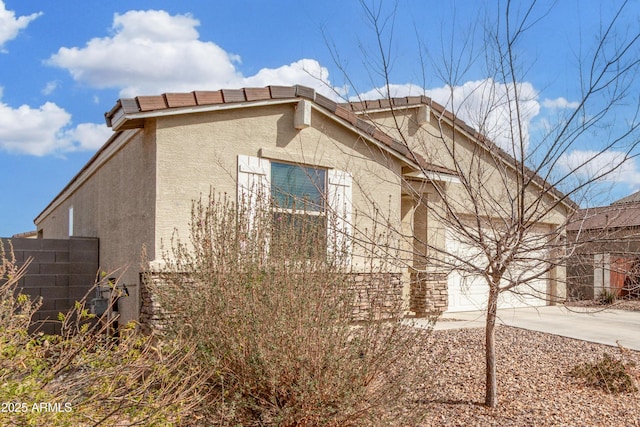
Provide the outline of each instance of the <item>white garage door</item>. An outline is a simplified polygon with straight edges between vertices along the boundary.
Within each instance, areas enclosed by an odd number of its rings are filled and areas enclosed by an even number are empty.
[[[485,310],[487,305],[488,291],[488,285],[482,276],[470,275],[460,271],[452,271],[448,277],[448,312]],[[548,274],[544,274],[540,277],[514,288],[514,292],[505,292],[500,295],[498,303],[498,308],[506,308],[536,306],[542,306],[547,304],[546,300],[548,280]],[[449,232],[447,236],[447,251],[460,257],[468,257],[473,256],[475,250],[467,245],[454,239]],[[532,265],[527,266],[522,265],[513,267],[510,273],[515,277],[523,273],[530,277],[536,273],[536,266]],[[537,267],[541,271],[542,267]]]

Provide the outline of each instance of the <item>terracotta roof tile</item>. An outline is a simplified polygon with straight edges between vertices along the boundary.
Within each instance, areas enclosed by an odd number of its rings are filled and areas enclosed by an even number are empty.
[[[344,119],[349,122],[353,125],[355,126],[357,124],[358,116],[353,112],[342,106],[337,106],[335,112],[336,115],[341,118]]]
[[[119,103],[122,108],[124,113],[126,114],[135,113],[139,112],[139,107],[137,102],[135,98],[125,98],[119,100]],[[114,112],[114,110],[111,111]]]
[[[380,108],[389,108],[391,107],[391,103],[389,99],[380,99],[379,102]]]
[[[426,103],[427,99],[426,97],[422,96],[409,96],[405,99],[407,99],[408,104],[413,105],[419,104]]]
[[[169,108],[178,107],[182,107],[193,106],[197,105],[195,96],[193,92],[188,93],[169,93],[165,94],[166,103]]]
[[[269,90],[270,90],[271,98],[275,99],[288,98],[295,98],[296,94],[295,87],[289,86],[268,86]]]
[[[296,92],[296,96],[301,97],[307,98],[311,100],[315,100],[316,94],[314,89],[304,86],[300,85],[296,85],[295,88]]]
[[[167,105],[164,96],[160,95],[155,96],[140,96],[136,97],[140,110],[141,111],[149,111],[165,109],[167,108]]]
[[[365,120],[361,119],[358,119],[356,125],[358,128],[362,130],[368,134],[372,136],[376,130],[375,126],[369,122]]]
[[[222,93],[219,89],[218,91],[195,91],[194,94],[198,105],[205,105],[218,104],[225,103],[223,98]]]
[[[636,203],[640,202],[640,191],[639,191],[620,199],[612,203],[613,204],[621,204]]]
[[[387,145],[392,146],[395,142],[393,138],[387,134],[377,129],[375,129],[373,133],[373,137]]]
[[[379,109],[380,107],[380,100],[366,100],[365,102],[364,100],[365,108],[368,109]]]
[[[408,100],[405,96],[405,98],[392,98],[393,105],[397,107],[404,106],[408,106],[409,104]]]
[[[331,113],[335,113],[337,107],[337,103],[324,96],[320,94],[316,94],[315,100],[317,104],[325,108],[331,112]]]
[[[264,88],[244,88],[245,96],[247,101],[266,100],[271,99],[270,89],[266,87]]]
[[[345,108],[348,108],[354,111],[361,111],[366,110],[366,106],[364,102],[353,102],[345,104]]]
[[[607,229],[624,228],[640,226],[640,203],[630,203],[626,204],[615,204],[608,206],[583,209],[579,210],[571,219],[567,227],[567,231],[590,230],[600,230]]]
[[[222,89],[222,95],[225,103],[242,102],[246,101],[245,94],[243,89]]]
[[[400,98],[369,100],[339,104],[323,95],[317,94],[313,88],[301,85],[291,86],[280,86],[275,85],[262,88],[224,89],[217,91],[197,91],[190,93],[174,93],[157,96],[141,96],[134,99],[121,99],[111,111],[104,115],[109,125],[120,109],[125,114],[189,106],[196,104],[199,106],[274,99],[292,99],[299,97],[314,101],[320,106],[339,117],[347,121],[362,131],[383,143],[391,149],[414,161],[420,161],[419,157],[410,152],[403,143],[395,140],[389,135],[378,129],[374,124],[355,113],[388,108],[425,105],[429,105],[435,112],[450,120],[461,129],[467,132],[481,144],[485,145],[488,149],[516,165],[519,163],[492,142],[488,140],[441,105],[424,96],[413,96]],[[546,189],[551,188],[542,178],[534,174],[534,180]],[[553,192],[564,198],[560,193],[552,189]],[[573,202],[567,200],[568,204],[574,206]],[[426,164],[421,166],[430,165],[422,159]]]
[[[412,158],[412,152],[401,142],[396,140],[392,140],[391,144],[389,144],[391,148],[404,155],[407,157]]]
[[[121,99],[110,112],[105,114],[108,123],[121,105],[124,113],[133,113],[184,107],[196,105],[200,106],[273,99],[284,99],[300,97],[312,100],[325,109],[350,123],[358,129],[378,140],[383,144],[405,156],[409,153],[405,146],[377,128],[374,124],[361,118],[352,111],[352,105],[359,105],[377,108],[381,105],[379,101],[367,101],[366,104],[339,104],[325,96],[319,94],[312,88],[300,85],[290,86],[270,86],[263,88],[226,89],[215,91],[196,91],[188,93],[171,93],[155,96],[141,96],[134,99]]]

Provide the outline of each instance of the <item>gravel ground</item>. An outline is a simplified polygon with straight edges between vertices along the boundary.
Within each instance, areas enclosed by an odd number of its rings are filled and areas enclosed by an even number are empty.
[[[640,426],[640,392],[620,394],[612,394],[587,386],[580,380],[567,375],[574,366],[585,361],[598,362],[605,352],[619,358],[622,352],[617,348],[504,326],[496,328],[499,404],[497,409],[489,409],[483,406],[484,396],[484,329],[464,329],[433,332],[421,355],[422,361],[416,368],[429,370],[432,380],[423,390],[415,391],[416,410],[425,414],[422,426]],[[632,371],[636,384],[640,384],[640,352],[629,351],[625,357],[637,365]]]
[[[606,309],[614,309],[636,311],[640,311],[640,300],[634,299],[636,300],[618,300],[610,304],[603,304],[597,301],[593,300],[586,300],[574,301],[565,303],[566,306],[571,307],[573,306],[578,307],[590,307]]]

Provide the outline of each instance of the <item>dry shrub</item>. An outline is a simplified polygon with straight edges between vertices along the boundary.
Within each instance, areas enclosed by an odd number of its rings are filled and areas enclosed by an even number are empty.
[[[637,391],[632,371],[635,366],[632,362],[626,362],[622,359],[615,358],[607,353],[604,353],[601,359],[595,363],[585,362],[574,367],[570,373],[570,375],[576,378],[582,379],[586,385],[604,390],[609,393],[627,393]],[[626,349],[621,348],[623,356]]]
[[[429,375],[415,375],[415,369],[405,369],[413,363],[413,346],[429,332],[403,325],[401,301],[390,297],[388,286],[371,286],[364,292],[369,308],[362,312],[363,290],[356,285],[356,274],[347,266],[347,248],[327,243],[325,222],[300,210],[295,217],[266,206],[251,210],[239,209],[225,197],[211,198],[194,204],[189,243],[174,239],[171,252],[165,257],[166,268],[151,290],[158,298],[168,320],[164,326],[167,339],[181,338],[196,348],[200,368],[210,373],[211,399],[199,411],[207,425],[347,426],[352,425],[386,425],[390,423],[421,415],[410,410],[406,392]],[[378,250],[384,241],[377,239]]]
[[[601,304],[606,305],[610,305],[616,302],[617,298],[616,292],[611,290],[605,289],[600,294],[598,298],[598,300]]]
[[[153,338],[139,335],[134,325],[127,325],[118,339],[111,334],[112,326],[105,318],[99,319],[89,313],[82,300],[66,313],[59,316],[62,335],[46,335],[38,332],[28,333],[36,327],[30,320],[41,304],[18,292],[17,285],[27,266],[18,268],[11,254],[6,254],[0,242],[0,399],[3,403],[2,423],[14,425],[52,426],[179,425],[202,400],[199,387],[202,383],[200,372],[193,369],[191,361],[193,350],[186,350],[176,342],[154,345]]]

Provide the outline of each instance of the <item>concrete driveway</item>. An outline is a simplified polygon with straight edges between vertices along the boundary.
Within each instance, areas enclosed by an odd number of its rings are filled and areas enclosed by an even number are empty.
[[[506,325],[531,330],[543,332],[587,341],[615,346],[617,341],[624,347],[640,351],[640,312],[607,309],[599,311],[593,308],[584,308],[572,307],[571,311],[562,306],[547,306],[543,307],[534,307],[498,310],[498,324]],[[476,327],[484,327],[485,316],[484,312],[473,312],[445,313],[435,326],[435,330]]]

